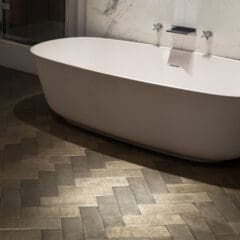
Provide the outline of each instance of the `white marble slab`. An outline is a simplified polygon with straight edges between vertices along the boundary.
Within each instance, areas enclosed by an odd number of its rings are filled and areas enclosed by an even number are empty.
[[[153,44],[158,44],[158,34],[152,30],[153,23],[160,22],[165,26],[160,37],[162,45],[166,46],[182,48],[207,53],[210,47],[212,54],[232,58],[240,59],[240,0],[87,0],[87,25],[86,30],[88,36],[96,36],[113,38],[130,40]],[[173,24],[178,25],[184,25],[197,28],[198,32],[197,37],[184,37],[165,32]],[[209,46],[206,40],[201,38],[202,30],[212,30],[215,36]]]

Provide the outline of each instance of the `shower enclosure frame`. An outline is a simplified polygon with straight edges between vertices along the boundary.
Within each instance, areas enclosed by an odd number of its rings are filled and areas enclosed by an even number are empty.
[[[63,37],[70,37],[79,35],[84,37],[85,33],[85,17],[86,9],[85,1],[87,0],[65,0],[65,5],[64,26],[64,30]],[[23,44],[28,45],[30,45],[28,41],[23,41],[21,38],[17,39],[17,35],[12,38],[6,38],[6,24],[4,16],[4,11],[11,11],[11,7],[9,3],[4,3],[3,0],[0,0],[0,40],[3,39],[9,41]]]

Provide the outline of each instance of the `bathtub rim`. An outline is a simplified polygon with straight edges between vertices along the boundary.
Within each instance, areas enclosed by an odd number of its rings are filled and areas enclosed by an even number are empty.
[[[240,92],[239,95],[233,94],[232,95],[228,94],[221,94],[203,91],[194,89],[190,89],[181,87],[177,87],[161,84],[157,84],[155,83],[142,81],[136,78],[127,78],[123,76],[115,74],[116,75],[109,74],[105,72],[101,71],[98,71],[84,67],[79,66],[76,64],[77,65],[67,63],[62,61],[58,61],[52,58],[45,57],[36,50],[41,45],[56,41],[61,41],[75,39],[90,39],[99,40],[99,39],[108,41],[125,42],[132,44],[143,45],[148,47],[152,47],[159,48],[159,46],[157,46],[151,44],[132,41],[126,40],[122,40],[109,38],[97,37],[71,37],[67,38],[63,38],[46,41],[35,45],[30,48],[30,52],[36,57],[67,66],[84,70],[89,71],[96,73],[120,78],[145,84],[151,84],[149,85],[164,87],[179,90],[202,94],[215,96],[222,97],[237,99],[240,99]],[[222,59],[240,64],[240,60],[223,57],[214,55],[210,55],[210,59],[212,57],[219,59]],[[208,57],[204,54],[199,52],[193,51],[193,53],[199,56],[204,57]],[[160,46],[162,48],[170,50],[175,48],[172,48],[164,46]],[[189,51],[182,49],[178,49],[184,51]]]
[[[240,100],[240,95],[226,95],[228,94],[223,95],[215,93],[210,93],[198,90],[194,90],[182,88],[180,88],[172,86],[160,84],[156,84],[149,82],[142,81],[137,79],[127,78],[122,76],[114,75],[109,74],[104,72],[94,71],[94,70],[73,65],[58,61],[32,53],[32,48],[30,50],[34,57],[37,58],[44,60],[49,61],[53,63],[60,64],[66,66],[84,71],[94,72],[92,73],[94,73],[112,77],[115,77],[119,79],[133,81],[136,83],[143,84],[160,87],[167,88],[174,90],[192,93],[204,95],[219,97],[229,99],[235,99]],[[240,63],[240,60],[228,59],[231,61],[235,61]],[[197,52],[193,52],[195,53],[204,56],[203,54]],[[166,47],[162,47],[164,48],[171,49],[167,47]],[[221,58],[226,59],[228,58],[218,57]],[[39,74],[38,70],[37,68],[38,76]],[[217,57],[219,56],[215,56],[213,57]],[[39,45],[42,43],[38,44]],[[148,45],[150,44],[145,44]]]
[[[133,81],[138,83],[147,84],[155,86],[165,87],[168,88],[196,93],[213,96],[230,98],[235,99],[240,99],[240,92],[239,95],[221,94],[213,93],[194,89],[190,89],[181,87],[182,88],[162,84],[158,84],[150,82],[142,81],[136,78],[127,78],[123,76],[115,74],[116,75],[109,74],[105,72],[101,71],[98,71],[84,67],[79,66],[76,64],[77,65],[67,63],[62,61],[58,61],[52,58],[45,57],[39,53],[37,53],[36,48],[44,44],[45,44],[56,41],[61,41],[75,39],[90,39],[99,40],[99,39],[108,41],[125,42],[132,44],[143,45],[149,47],[162,48],[170,50],[176,48],[165,47],[167,46],[156,46],[151,44],[145,43],[137,42],[126,40],[122,40],[109,38],[97,37],[67,37],[69,38],[65,38],[55,39],[39,43],[35,45],[30,48],[30,52],[36,57],[56,63],[75,68],[92,72],[99,74],[103,74],[103,75],[116,77],[120,79],[121,78],[126,80]],[[223,57],[214,55],[210,55],[210,59],[212,57],[219,59],[224,59],[228,61],[235,62],[240,64],[240,60]],[[193,53],[199,56],[205,57],[206,55],[205,54],[194,51],[193,50]],[[185,51],[192,52],[187,50],[181,49],[177,49],[180,50]]]

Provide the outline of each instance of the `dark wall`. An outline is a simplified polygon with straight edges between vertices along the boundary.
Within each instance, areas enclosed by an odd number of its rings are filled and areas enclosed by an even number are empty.
[[[51,21],[64,21],[65,15],[65,0],[9,0],[11,6],[10,15],[10,21],[11,25],[16,25],[33,24],[38,22]]]

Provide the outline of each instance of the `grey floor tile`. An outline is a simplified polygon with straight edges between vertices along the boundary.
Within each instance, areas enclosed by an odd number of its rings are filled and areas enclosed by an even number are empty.
[[[9,182],[5,183],[2,189],[0,204],[0,216],[5,217],[18,217],[20,216],[21,202],[20,193],[19,184],[18,180],[17,182],[13,181],[12,183],[11,181]]]
[[[90,177],[91,175],[86,157],[82,157],[74,156],[75,157],[71,157],[72,168],[74,173],[75,177],[81,178]]]
[[[148,185],[151,192],[154,193],[167,193],[168,191],[162,178],[159,172],[160,171],[149,169],[142,169],[142,172]]]
[[[114,187],[113,190],[120,209],[122,215],[139,215],[140,213],[139,209],[133,194],[130,188],[128,187]]]
[[[202,215],[206,220],[208,224],[214,233],[217,235],[233,234],[234,232],[230,225],[227,222],[220,213],[215,206],[213,202],[205,202],[201,203],[197,203],[197,207],[198,207]]]
[[[205,239],[210,240],[216,240],[216,238],[213,233],[210,229],[208,225],[204,219],[197,214],[193,214],[183,213],[182,216],[187,225],[188,225],[196,240],[201,240]]]
[[[130,185],[130,187],[133,193],[138,204],[151,204],[155,202],[147,184],[144,178],[140,178],[136,177],[137,178],[128,178],[128,181]]]
[[[100,238],[105,238],[105,231],[102,219],[98,208],[96,207],[82,207],[84,208],[80,208],[80,213],[83,223],[85,235],[86,238],[89,239],[93,238],[97,238],[102,239]]]
[[[160,172],[160,173],[165,184],[178,184],[182,183],[182,181],[181,177],[180,177],[176,175],[164,172]]]
[[[36,155],[37,151],[37,145],[36,138],[25,138],[27,139],[22,139],[21,144],[21,149],[23,156],[23,157],[32,156]]]
[[[40,200],[39,189],[38,180],[22,180],[21,183],[21,203],[22,207],[28,207],[39,206],[40,204]]]
[[[39,172],[39,186],[40,196],[45,196],[47,197],[56,196],[58,195],[57,182],[55,172]]]
[[[240,211],[235,205],[231,199],[230,197],[223,193],[224,194],[218,193],[209,193],[210,198],[212,199],[215,205],[220,212],[228,221],[233,222],[238,221],[240,218]]]
[[[41,234],[42,236],[41,240],[63,240],[62,231],[62,229],[49,229],[45,230],[42,230]]]
[[[46,151],[48,149],[52,148],[53,144],[52,143],[52,139],[50,135],[43,132],[38,132],[40,133],[37,133],[36,141],[37,141],[38,152],[41,153],[42,151]]]
[[[168,230],[172,236],[173,236],[174,240],[194,240],[194,238],[188,227],[189,226],[183,225],[169,225],[168,228]]]
[[[5,146],[4,157],[4,168],[7,169],[12,168],[12,166],[17,164],[21,161],[22,157],[21,149],[20,144],[10,144],[12,145],[7,145]]]
[[[55,164],[56,174],[57,180],[57,184],[60,186],[73,186],[75,185],[74,180],[74,176],[73,171],[71,165],[72,164]]]
[[[85,240],[82,224],[81,218],[77,217],[73,217],[75,218],[63,218],[62,220],[62,224],[63,240]]]
[[[226,234],[222,235],[217,235],[216,238],[218,240],[240,240],[240,235],[233,234],[229,234],[225,235]]]
[[[114,196],[98,196],[97,199],[99,207],[100,212],[103,219],[104,225],[105,227],[122,226],[123,224],[122,215],[121,217],[120,211],[118,205]]]
[[[21,230],[15,231],[1,231],[0,229],[0,239],[3,240],[41,240],[41,232],[38,230],[29,230],[19,231]]]
[[[86,158],[88,162],[89,168],[92,169],[99,169],[106,168],[104,159],[104,155],[97,152],[92,151],[88,150],[86,150]]]
[[[0,150],[0,173],[4,171],[4,151],[2,150]]]

